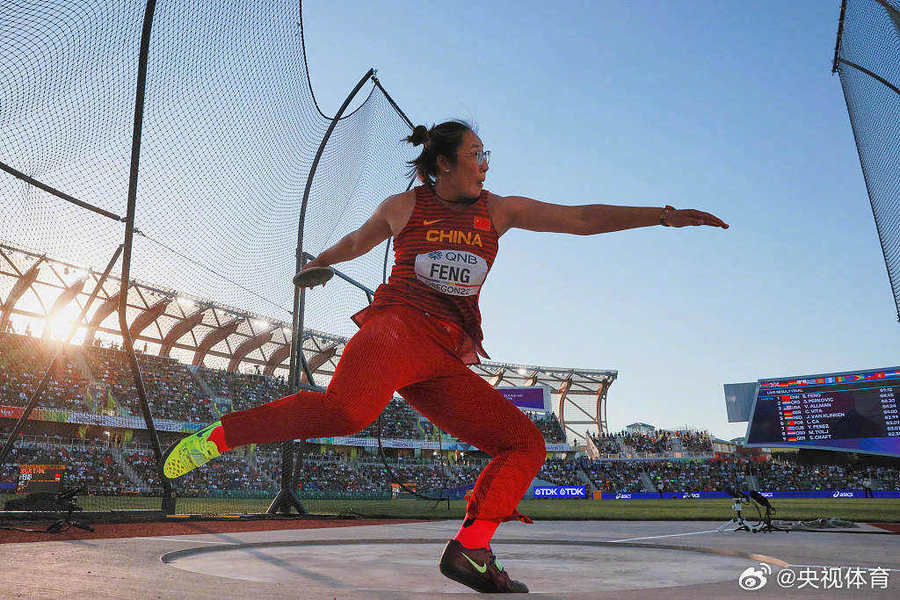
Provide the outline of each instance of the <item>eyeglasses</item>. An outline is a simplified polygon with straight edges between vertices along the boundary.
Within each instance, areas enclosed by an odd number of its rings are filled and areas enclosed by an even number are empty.
[[[491,151],[487,150],[476,150],[473,154],[476,164],[480,165],[482,164],[489,165],[491,155]]]

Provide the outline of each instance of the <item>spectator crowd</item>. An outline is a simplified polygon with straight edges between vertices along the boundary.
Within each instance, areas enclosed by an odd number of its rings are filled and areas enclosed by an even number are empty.
[[[678,450],[683,454],[712,454],[713,450],[711,437],[708,432],[688,430],[656,430],[652,433],[628,431],[598,435],[593,432],[589,433],[590,440],[601,456],[610,457],[661,456],[670,456]]]
[[[292,393],[284,378],[252,373],[232,372],[204,367],[191,368],[175,359],[138,353],[137,357],[151,413],[154,417],[189,423],[207,423],[217,420],[222,413],[250,408]],[[39,407],[115,417],[142,415],[128,355],[120,349],[95,346],[65,346],[52,372],[47,388],[40,398]],[[0,405],[25,406],[37,388],[56,349],[34,337],[0,333]],[[394,397],[381,415],[380,428],[382,438],[431,440],[440,438],[440,432],[399,397]],[[533,420],[550,443],[565,443],[565,435],[555,414],[527,412],[528,416]],[[376,437],[379,423],[374,422],[357,435],[361,437]]]
[[[556,485],[585,485],[603,492],[684,492],[721,491],[727,486],[739,489],[783,490],[831,490],[862,489],[868,485],[878,489],[900,491],[900,469],[882,466],[816,465],[737,459],[671,460],[591,460],[582,458],[547,459],[537,477]],[[0,484],[15,484],[21,464],[66,464],[66,486],[85,486],[89,493],[98,495],[159,494],[160,487],[153,452],[145,447],[116,448],[95,441],[50,439],[46,441],[30,441],[16,444],[0,471]],[[389,470],[372,455],[352,458],[311,445],[314,452],[304,455],[296,474],[300,492],[376,494],[390,493],[392,484],[403,483],[424,491],[437,491],[473,484],[484,465],[484,460],[454,462],[420,459],[392,459]],[[281,462],[280,448],[276,445],[243,447],[221,457],[177,480],[178,493],[182,496],[250,495],[273,494],[279,489]]]
[[[875,489],[900,490],[900,477],[896,468],[868,466],[856,468],[845,465],[812,466],[782,461],[754,461],[705,457],[675,461],[672,450],[682,450],[685,456],[712,455],[711,439],[708,432],[655,430],[651,433],[625,432],[600,436],[591,433],[591,442],[603,459],[549,458],[537,477],[557,485],[585,485],[604,492],[674,492],[717,491],[728,485],[745,489],[814,490],[860,489],[871,484]],[[160,487],[153,452],[137,443],[121,447],[87,435],[75,425],[56,423],[42,436],[18,442],[0,471],[0,484],[16,483],[20,464],[65,464],[68,485],[83,485],[95,494],[156,494]],[[189,423],[204,423],[216,420],[223,412],[250,408],[290,393],[284,378],[187,366],[173,359],[140,354],[138,360],[153,416]],[[296,474],[299,490],[310,493],[384,493],[399,482],[415,485],[418,490],[437,490],[472,485],[484,464],[484,456],[446,462],[426,458],[406,459],[395,457],[389,470],[370,454],[347,456],[312,444]],[[127,354],[116,348],[64,346],[38,407],[111,416],[141,415]],[[277,446],[240,448],[177,481],[180,495],[272,494],[280,488],[281,455]],[[4,333],[0,335],[0,405],[23,407],[37,388],[56,349],[32,337]],[[439,431],[400,398],[392,398],[381,417],[382,438],[421,440],[442,438]],[[527,413],[550,444],[565,442],[565,434],[554,413]],[[9,432],[14,419],[0,417],[0,431]],[[373,437],[379,432],[374,422],[358,436]],[[656,458],[626,460],[630,457],[647,456]]]

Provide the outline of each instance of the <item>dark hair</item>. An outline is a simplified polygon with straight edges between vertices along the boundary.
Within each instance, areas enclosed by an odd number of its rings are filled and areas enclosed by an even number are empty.
[[[421,125],[415,127],[411,135],[404,140],[416,146],[423,145],[423,150],[417,158],[407,162],[409,176],[417,175],[422,182],[434,186],[438,170],[437,157],[443,155],[453,164],[457,163],[457,152],[462,143],[465,132],[474,131],[471,125],[461,120],[452,120],[432,126],[430,130]]]

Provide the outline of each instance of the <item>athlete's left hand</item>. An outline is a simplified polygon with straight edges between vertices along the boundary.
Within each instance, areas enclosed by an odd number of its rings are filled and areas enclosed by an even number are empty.
[[[720,227],[724,229],[729,228],[729,225],[724,222],[720,219],[712,214],[692,209],[675,209],[669,214],[666,220],[669,226],[674,227],[699,226],[709,226]]]

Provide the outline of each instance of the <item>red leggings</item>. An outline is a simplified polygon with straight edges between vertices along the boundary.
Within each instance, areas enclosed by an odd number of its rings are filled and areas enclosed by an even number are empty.
[[[302,391],[254,408],[225,415],[222,419],[226,443],[231,447],[249,444],[355,434],[377,418],[396,391],[436,426],[491,455],[492,459],[479,476],[467,507],[468,516],[486,520],[503,521],[515,516],[515,508],[547,457],[542,433],[531,420],[499,392],[472,371],[447,348],[459,348],[460,339],[420,311],[404,306],[370,309],[371,315],[347,344],[326,393]]]

